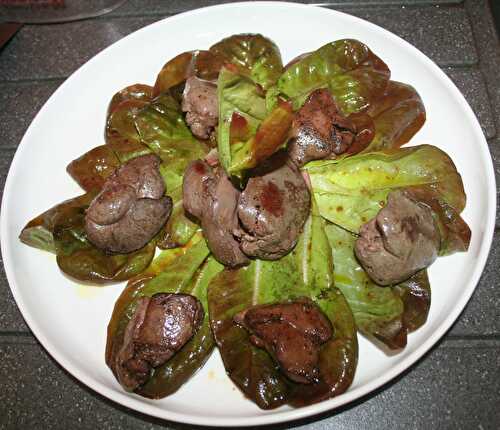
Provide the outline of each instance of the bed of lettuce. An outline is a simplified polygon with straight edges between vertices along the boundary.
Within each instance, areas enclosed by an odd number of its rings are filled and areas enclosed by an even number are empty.
[[[344,393],[354,378],[358,355],[357,331],[384,349],[404,349],[408,334],[425,323],[431,302],[431,289],[425,269],[401,284],[383,288],[371,281],[354,256],[353,245],[361,225],[376,215],[390,191],[404,186],[431,208],[442,234],[440,256],[467,250],[471,232],[460,216],[466,202],[462,181],[451,159],[440,148],[424,145],[401,148],[425,123],[425,108],[416,90],[408,85],[390,80],[390,68],[364,44],[355,40],[336,40],[302,56],[284,68],[278,47],[262,35],[236,35],[222,40],[205,51],[184,52],[166,63],[158,75],[154,86],[136,84],[119,91],[110,101],[103,143],[67,165],[67,171],[85,193],[59,204],[30,221],[19,235],[23,243],[56,254],[60,270],[77,280],[101,285],[129,280],[116,304],[109,323],[106,359],[108,365],[123,342],[124,331],[139,298],[162,292],[181,292],[195,295],[205,307],[205,318],[199,331],[171,360],[154,370],[149,381],[135,392],[146,397],[159,398],[175,393],[203,364],[217,345],[228,375],[248,398],[265,410],[285,404],[300,406]],[[239,183],[245,182],[245,172],[285,145],[295,111],[300,108],[312,90],[328,87],[343,114],[357,124],[359,139],[346,154],[332,160],[315,161],[304,166],[312,187],[312,210],[295,250],[278,261],[252,260],[251,265],[235,270],[224,269],[210,254],[198,225],[184,213],[182,202],[182,175],[188,163],[216,149],[221,166]],[[161,157],[161,173],[174,206],[170,219],[157,236],[142,249],[127,255],[109,255],[94,247],[86,238],[83,223],[86,208],[113,170],[132,158],[152,152]],[[238,312],[252,305],[290,300],[306,295],[317,303],[333,325],[333,337],[320,349],[320,382],[309,385],[293,383],[284,376],[266,351],[251,345],[247,331],[233,323],[232,318]],[[184,83],[192,73],[203,79],[218,80],[219,122],[214,138],[204,142],[195,138],[186,125],[180,105]]]

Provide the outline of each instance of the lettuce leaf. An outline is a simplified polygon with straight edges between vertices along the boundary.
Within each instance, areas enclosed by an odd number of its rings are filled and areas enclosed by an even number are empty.
[[[233,165],[233,154],[238,147],[231,138],[231,130],[236,135],[235,127],[244,131],[239,131],[244,140],[250,139],[256,132],[258,127],[267,114],[265,99],[254,83],[244,76],[234,73],[227,68],[223,68],[219,75],[217,92],[219,105],[219,123],[217,133],[217,140],[219,159],[226,172],[231,172]]]
[[[328,224],[326,231],[335,263],[335,284],[343,293],[353,313],[358,330],[377,345],[381,343],[391,349],[400,349],[406,346],[408,333],[417,329],[425,322],[430,308],[430,285],[425,270],[417,273],[408,280],[394,287],[383,287],[376,284],[371,280],[356,259],[354,252],[355,235],[333,224]]]
[[[355,155],[351,157],[337,160],[324,160],[312,162],[306,166],[321,215],[328,220],[354,233],[358,233],[360,226],[374,217],[385,203],[390,190],[404,187],[408,188],[423,187],[443,201],[456,216],[463,210],[466,201],[462,180],[451,159],[445,152],[433,146],[427,145],[414,146],[416,147],[393,149]]]
[[[366,112],[373,118],[375,129],[375,135],[373,139],[363,152],[368,152],[399,147],[406,143],[420,130],[426,119],[426,114],[424,105],[419,95],[412,86],[390,80],[383,96],[371,103]]]
[[[210,49],[211,52],[224,59],[225,62],[230,64],[235,67],[238,73],[246,76],[266,90],[274,84],[282,73],[283,66],[279,49],[275,43],[260,34],[240,34],[228,37],[213,45]]]
[[[141,142],[162,159],[160,170],[167,185],[167,192],[175,188],[181,184],[184,171],[188,164],[193,160],[204,157],[208,151],[204,144],[194,138],[184,121],[181,109],[176,100],[169,94],[165,93],[156,98],[136,115],[134,123],[140,137]]]
[[[360,111],[369,107],[372,102],[382,95],[386,88],[390,75],[390,71],[383,61],[379,58],[365,45],[357,40],[344,39],[331,42],[305,56],[288,67],[278,80],[277,85],[280,92],[292,100],[294,109],[300,108],[312,90],[328,87],[344,115]]]
[[[324,220],[316,213],[309,220],[295,251],[276,261],[253,260],[249,266],[235,270],[224,270],[210,282],[208,296],[211,326],[228,375],[244,394],[263,409],[274,408],[286,403],[298,406],[313,403],[339,394],[346,390],[352,381],[357,361],[357,340],[353,316],[342,294],[333,284],[333,264],[328,242],[323,229]],[[331,340],[324,345],[320,353],[320,382],[310,385],[293,383],[283,375],[268,353],[252,344],[246,330],[233,323],[233,318],[236,313],[255,305],[296,299],[305,296],[315,300],[332,323],[334,334]]]
[[[207,287],[210,279],[222,269],[221,265],[209,255],[209,251],[204,241],[197,235],[186,247],[163,251],[154,261],[149,269],[139,277],[130,282],[117,301],[108,328],[108,333],[106,349],[106,362],[110,368],[114,357],[121,347],[123,341],[125,329],[134,313],[137,301],[140,297],[153,295],[159,293],[180,293],[191,294],[199,299],[205,309],[205,316],[201,326],[193,337],[187,342],[185,346],[163,365],[154,369],[150,378],[144,385],[135,390],[136,393],[149,398],[162,398],[175,392],[203,365],[210,355],[214,346],[214,341],[210,330],[207,303]]]

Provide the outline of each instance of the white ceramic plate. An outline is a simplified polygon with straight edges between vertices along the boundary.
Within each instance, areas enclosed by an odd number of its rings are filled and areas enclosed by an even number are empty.
[[[491,243],[495,216],[495,183],[491,159],[480,126],[464,98],[440,69],[419,51],[398,37],[372,24],[345,14],[321,8],[275,2],[232,4],[197,10],[165,19],[128,36],[103,51],[79,69],[58,89],[41,110],[27,131],[14,158],[5,187],[1,221],[2,251],[7,276],[16,301],[31,329],[50,354],[68,371],[91,388],[117,402],[147,414],[176,421],[217,426],[274,423],[308,416],[343,405],[377,388],[406,369],[433,346],[456,319],[470,297],[483,269]],[[472,240],[469,252],[439,259],[430,270],[433,297],[428,321],[424,327],[409,336],[408,346],[398,355],[388,357],[362,338],[360,342],[359,364],[354,382],[346,393],[334,399],[300,409],[283,408],[265,412],[244,398],[225,374],[217,351],[203,369],[173,396],[159,401],[148,400],[122,391],[104,362],[106,327],[115,301],[122,289],[122,285],[100,288],[79,286],[61,274],[53,256],[21,244],[17,237],[25,223],[49,207],[81,192],[65,171],[67,163],[102,142],[107,104],[114,93],[125,86],[139,82],[153,84],[157,73],[168,59],[183,51],[206,48],[223,37],[242,32],[259,32],[273,39],[280,48],[285,62],[299,54],[313,50],[330,41],[342,38],[355,38],[364,42],[389,65],[394,79],[411,84],[420,92],[427,110],[427,123],[411,142],[437,145],[451,155],[463,177],[468,200],[463,216],[472,229]]]

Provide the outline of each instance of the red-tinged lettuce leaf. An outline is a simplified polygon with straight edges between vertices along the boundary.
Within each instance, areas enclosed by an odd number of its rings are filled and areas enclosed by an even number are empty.
[[[229,175],[237,175],[243,171],[254,167],[269,157],[286,143],[293,118],[293,115],[290,104],[285,103],[280,104],[269,113],[259,126],[255,135],[245,142],[238,142],[232,143],[234,137],[233,130],[233,125],[235,121],[234,114],[231,123],[230,135],[232,155],[229,170]]]
[[[136,100],[146,102],[150,102],[153,98],[153,87],[148,85],[140,84],[136,84],[134,85],[128,86],[121,90],[116,93],[112,98],[108,106],[107,116],[111,115],[123,101],[130,100]]]
[[[98,285],[127,280],[145,270],[153,258],[156,248],[154,239],[141,249],[129,254],[107,254],[96,247],[87,240],[84,224],[85,212],[92,198],[78,198],[79,204],[71,204],[63,203],[62,207],[57,206],[52,209],[55,213],[52,232],[56,251],[58,267],[67,275],[78,280]]]
[[[333,286],[333,266],[329,245],[323,229],[323,220],[317,214],[307,224],[295,251],[276,261],[253,260],[249,266],[235,270],[224,270],[211,281],[208,294],[209,309],[212,329],[228,375],[247,397],[264,409],[274,408],[286,403],[299,406],[319,401],[340,394],[346,390],[352,381],[357,363],[357,340],[353,316],[341,292]],[[334,336],[321,348],[319,365],[320,371],[320,382],[309,385],[294,383],[284,376],[277,365],[265,350],[255,347],[249,340],[249,332],[232,322],[235,314],[254,305],[292,300],[305,296],[314,300],[330,320],[334,329]]]
[[[97,285],[126,280],[144,271],[150,263],[154,255],[155,249],[155,239],[142,249],[126,255],[119,254],[109,255],[98,249],[87,240],[84,225],[85,211],[95,195],[91,192],[63,202],[53,207],[31,221],[25,226],[20,235],[20,240],[27,245],[51,252],[56,254],[58,267],[70,277]]]
[[[67,171],[74,180],[87,192],[95,192],[101,189],[105,180],[121,164],[137,156],[151,152],[148,148],[141,144],[134,123],[134,117],[137,112],[151,101],[153,88],[147,85],[137,84],[122,89],[114,95],[108,107],[105,138],[108,145],[102,145],[92,149],[70,163],[67,167]]]
[[[335,263],[335,284],[343,293],[353,313],[358,330],[377,345],[383,344],[387,348],[395,350],[406,347],[408,333],[417,329],[426,321],[430,306],[430,284],[425,270],[419,272],[406,281],[393,287],[383,287],[376,284],[370,279],[357,260],[354,253],[355,235],[333,224],[328,224],[326,231]]]
[[[236,67],[237,72],[250,78],[257,84],[266,90],[276,83],[282,72],[283,66],[279,49],[275,43],[260,34],[242,34],[231,36],[222,40],[211,47],[210,51],[228,63]]]
[[[407,280],[393,287],[394,291],[398,293],[403,301],[404,305],[403,322],[403,326],[407,328],[408,332],[414,331],[424,325],[427,319],[431,303],[431,289],[428,277],[427,270],[422,270]]]
[[[74,160],[68,165],[66,169],[69,175],[87,192],[98,192],[103,186],[105,181],[114,171],[120,165],[120,161],[113,150],[110,145],[102,145],[92,149],[78,158]]]
[[[230,173],[232,170],[234,153],[239,145],[236,142],[243,139],[248,140],[254,136],[259,126],[267,115],[266,103],[264,96],[257,86],[249,79],[241,75],[235,73],[224,67],[219,74],[217,90],[219,110],[219,124],[217,130],[217,140],[219,159],[226,172]]]
[[[135,127],[143,144],[160,157],[162,161],[160,171],[167,185],[167,190],[172,190],[181,184],[184,171],[188,164],[193,160],[204,157],[209,149],[202,143],[194,138],[184,121],[181,109],[177,101],[168,92],[159,96],[137,114],[134,121]]]
[[[294,109],[300,108],[312,90],[328,87],[344,115],[361,111],[369,107],[371,103],[383,94],[386,89],[390,76],[390,71],[384,62],[379,58],[365,45],[357,40],[344,39],[329,43],[300,59],[288,67],[278,80],[277,85],[280,93],[292,99]]]
[[[106,362],[112,369],[112,363],[123,342],[125,329],[135,310],[137,301],[140,297],[153,295],[159,293],[180,293],[191,294],[199,299],[205,309],[205,316],[201,326],[194,336],[186,344],[183,348],[164,364],[153,370],[150,379],[142,386],[136,389],[136,393],[145,397],[158,399],[173,394],[203,365],[210,355],[214,346],[214,340],[210,329],[207,304],[207,287],[210,279],[222,270],[222,266],[212,258],[208,256],[209,252],[203,240],[195,239],[185,247],[164,251],[154,260],[150,268],[142,275],[130,282],[117,301],[108,328],[108,333],[106,349]]]
[[[210,282],[208,293],[208,299],[211,327],[228,376],[245,395],[263,409],[275,408],[287,402],[290,396],[291,382],[283,376],[278,367],[266,351],[256,347],[250,342],[248,332],[233,322],[233,317],[239,312],[249,307],[260,304],[285,301],[307,295],[307,290],[300,279],[293,256],[290,254],[276,261],[253,260],[249,266],[234,270],[225,269]]]
[[[454,207],[434,189],[426,184],[422,186],[414,186],[407,189],[413,199],[424,203],[431,208],[435,220],[440,230],[441,240],[439,252],[440,256],[448,255],[457,252],[467,251],[471,240],[471,231],[468,225],[460,216],[460,211]]]
[[[366,113],[370,115],[373,119],[375,127],[375,136],[364,152],[371,152],[379,150],[399,147],[406,143],[418,132],[425,122],[426,118],[425,108],[421,99],[416,91],[412,86],[393,81],[390,81],[384,94],[377,100],[371,103]]]
[[[333,337],[321,348],[319,360],[320,379],[318,383],[308,385],[294,384],[290,402],[293,406],[301,406],[320,401],[336,396],[344,392],[351,385],[356,369],[358,357],[358,345],[356,331],[356,326],[352,311],[341,290],[336,287],[334,280],[334,262],[325,229],[326,223],[319,213],[316,203],[313,198],[312,212],[304,227],[303,233],[293,253],[302,280],[308,289],[310,298],[314,300],[330,320],[333,328]]]
[[[157,246],[163,249],[168,249],[186,245],[193,236],[199,229],[199,225],[189,218],[186,214],[183,207],[182,190],[182,186],[179,186],[168,193],[173,202],[172,212],[160,235]]]
[[[137,84],[125,88],[114,95],[108,107],[105,135],[106,143],[117,142],[133,143],[140,144],[140,138],[134,124],[134,120],[137,113],[151,102],[153,98],[153,88],[146,85]]]
[[[461,177],[451,159],[446,153],[436,147],[428,145],[423,145],[407,148],[400,148],[368,153],[364,153],[337,160],[324,160],[312,162],[306,166],[321,215],[328,220],[354,233],[358,233],[361,226],[376,215],[385,204],[388,193],[397,188],[422,187],[429,190],[453,210],[456,216],[464,209],[466,199]]]
[[[56,254],[56,248],[53,235],[55,225],[58,219],[67,217],[77,208],[88,206],[96,194],[90,193],[85,194],[65,201],[49,209],[26,224],[21,232],[19,238],[26,245]]]
[[[216,80],[219,72],[223,64],[224,60],[214,52],[200,50],[181,53],[166,63],[158,74],[154,88],[154,95],[156,96],[181,84],[183,84],[190,75],[194,75],[202,79],[209,80]]]

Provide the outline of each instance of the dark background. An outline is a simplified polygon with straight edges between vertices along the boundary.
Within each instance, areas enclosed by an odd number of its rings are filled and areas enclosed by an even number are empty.
[[[381,389],[346,407],[307,420],[280,425],[272,428],[343,429],[500,429],[500,235],[497,215],[497,227],[489,259],[476,291],[466,309],[448,334],[418,363]],[[77,68],[101,50],[127,34],[164,17],[198,7],[220,3],[216,1],[173,0],[129,0],[125,5],[108,15],[95,19],[55,25],[25,25],[0,52],[0,191],[3,186],[15,150],[32,119],[56,88]],[[474,0],[340,0],[326,3],[326,7],[342,10],[375,23],[399,35],[422,50],[443,69],[463,93],[477,115],[489,144],[498,181],[500,170],[500,140],[497,133],[500,123],[500,46],[494,27],[491,5],[500,17],[500,1]],[[12,298],[2,266],[0,273],[0,428],[17,429],[109,429],[192,428],[187,426],[161,421],[136,413],[109,401],[85,387],[66,372],[46,353],[27,328]]]

